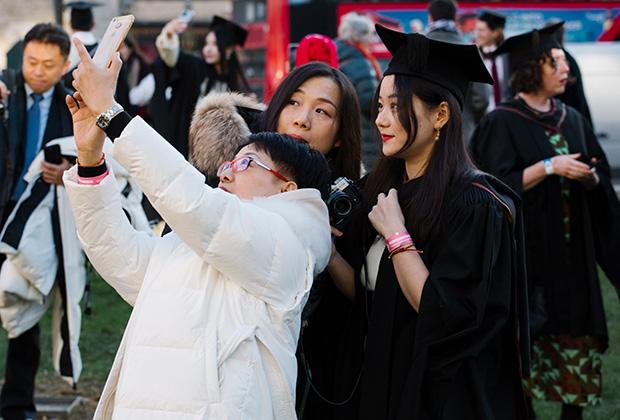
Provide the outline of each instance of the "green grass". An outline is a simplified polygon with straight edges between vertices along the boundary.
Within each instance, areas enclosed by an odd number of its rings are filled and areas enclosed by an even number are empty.
[[[91,274],[91,280],[93,312],[91,316],[83,316],[80,344],[84,366],[81,379],[82,386],[78,387],[78,393],[81,389],[95,399],[104,384],[129,316],[131,309],[111,288],[96,275]],[[587,409],[584,418],[592,420],[607,420],[620,419],[620,303],[615,292],[607,280],[601,279],[610,337],[610,348],[603,357],[603,403],[599,406]],[[52,370],[51,359],[50,314],[42,320],[41,331],[42,357],[37,381],[48,385],[39,388],[39,392],[48,393],[68,393],[68,388],[55,378],[59,376]],[[558,419],[560,407],[555,403],[537,402],[535,405],[539,420]],[[4,372],[4,366],[6,355],[6,334],[0,340],[0,372]]]
[[[80,339],[80,345],[83,367],[80,383],[82,381],[102,387],[110,368],[132,308],[118,296],[115,291],[96,274],[90,272],[92,304],[92,314],[88,316],[82,314],[82,329]],[[51,354],[51,310],[46,315],[41,322],[41,359],[37,381],[49,379],[54,382],[53,377],[57,375],[52,367]],[[6,356],[7,339],[5,332],[0,339],[0,375],[3,375]]]

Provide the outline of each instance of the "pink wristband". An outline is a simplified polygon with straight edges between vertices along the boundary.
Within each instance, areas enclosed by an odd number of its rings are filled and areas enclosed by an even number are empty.
[[[398,232],[392,235],[385,240],[387,246],[390,253],[399,248],[405,246],[409,245],[413,245],[413,240],[409,234],[406,230],[405,232]]]
[[[102,180],[106,177],[107,177],[109,173],[109,169],[107,169],[104,173],[95,177],[77,177],[78,184],[83,185],[99,185]]]

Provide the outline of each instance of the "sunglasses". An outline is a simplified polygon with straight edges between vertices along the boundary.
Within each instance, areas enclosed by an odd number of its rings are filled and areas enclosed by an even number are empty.
[[[279,179],[283,181],[288,182],[289,180],[277,171],[272,169],[265,164],[254,158],[247,156],[243,156],[238,158],[231,161],[227,161],[222,164],[217,171],[217,175],[219,178],[222,174],[230,169],[233,173],[237,173],[245,171],[250,165],[253,162],[259,167],[266,170],[271,173]]]

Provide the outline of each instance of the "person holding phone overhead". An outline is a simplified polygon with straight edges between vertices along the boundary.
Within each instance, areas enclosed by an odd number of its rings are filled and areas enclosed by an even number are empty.
[[[8,117],[0,131],[5,134],[0,137],[7,151],[0,156],[0,226],[5,227],[5,222],[16,206],[31,204],[51,188],[62,185],[62,173],[71,166],[69,160],[64,157],[53,163],[40,160],[40,167],[34,168],[42,174],[35,187],[29,187],[25,179],[29,168],[41,150],[53,139],[71,135],[73,131],[71,116],[64,102],[64,97],[67,92],[61,81],[69,65],[70,40],[68,34],[58,26],[40,23],[32,27],[24,37],[22,69],[20,73],[0,84],[0,89],[8,98]],[[0,413],[5,420],[34,417],[35,408],[33,399],[35,379],[40,354],[38,316],[27,317],[22,313],[14,312],[10,314],[5,311],[9,302],[4,299],[2,316],[3,326],[9,330],[8,347],[4,383],[0,397]],[[7,267],[12,263],[6,260],[3,252],[0,256],[0,262],[4,261],[0,271],[0,293],[6,298],[6,281],[14,271]],[[74,372],[79,372],[79,366],[73,366],[74,357],[65,357],[59,365],[62,375],[74,379]],[[52,275],[63,277],[60,269]],[[23,217],[28,216],[24,210],[18,214]],[[63,337],[67,346],[70,341],[68,337]]]
[[[187,16],[183,19],[174,19],[166,24],[156,41],[159,57],[151,66],[154,81],[153,92],[148,109],[153,121],[154,128],[187,158],[188,154],[188,138],[190,123],[197,100],[211,92],[234,91],[244,93],[251,92],[235,50],[237,46],[242,47],[249,33],[238,24],[218,16],[214,16],[199,58],[180,50],[179,34],[183,33],[188,27]]]
[[[320,152],[288,135],[266,132],[251,135],[233,159],[220,165],[218,189],[205,184],[205,177],[139,116],[133,118],[119,109],[113,95],[121,63],[116,57],[109,68],[99,69],[81,47],[82,62],[75,73],[76,95],[65,98],[73,117],[79,164],[65,174],[65,181],[80,238],[93,265],[134,309],[97,408],[94,419],[168,419],[172,418],[289,420],[295,418],[294,399],[296,368],[295,351],[300,328],[300,315],[315,275],[322,271],[329,260],[331,239],[327,207],[322,199],[329,189],[327,161]],[[134,176],[154,206],[174,230],[160,238],[147,238],[131,228],[124,219],[102,148],[106,135],[114,141],[114,158]]]

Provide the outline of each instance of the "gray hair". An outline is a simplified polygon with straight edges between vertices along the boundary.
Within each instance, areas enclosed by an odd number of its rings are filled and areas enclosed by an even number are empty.
[[[340,24],[338,28],[338,38],[355,43],[364,43],[369,42],[374,31],[374,23],[368,16],[359,14],[355,12],[350,12],[342,16]]]

